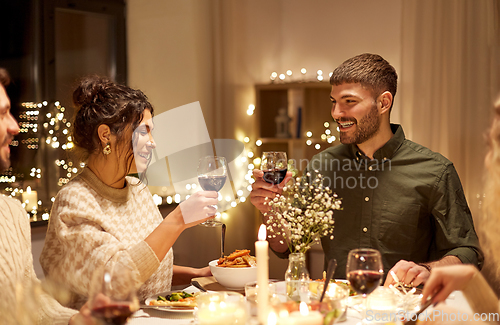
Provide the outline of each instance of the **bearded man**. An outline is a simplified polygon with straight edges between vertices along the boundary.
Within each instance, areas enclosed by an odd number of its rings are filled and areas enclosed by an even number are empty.
[[[345,278],[345,274],[348,251],[357,248],[373,248],[381,251],[385,276],[392,270],[402,282],[416,286],[425,282],[429,276],[431,268],[440,265],[468,263],[481,269],[483,257],[459,177],[452,163],[445,157],[407,139],[400,125],[390,123],[390,114],[397,88],[397,72],[382,56],[372,54],[362,54],[347,60],[334,70],[330,80],[332,105],[331,114],[339,128],[341,145],[331,147],[314,156],[306,169],[313,180],[318,172],[325,177],[326,185],[331,187],[342,200],[342,210],[335,212],[335,236],[322,238],[322,245],[325,255],[325,263],[334,257],[338,262],[334,278]],[[270,209],[264,203],[267,198],[272,198],[281,191],[291,174],[279,185],[272,186],[262,180],[262,172],[255,169],[251,201],[263,214]],[[271,248],[279,257],[287,257],[287,246],[282,237],[278,236],[269,240]],[[387,276],[385,284],[389,285],[394,282],[393,276]]]

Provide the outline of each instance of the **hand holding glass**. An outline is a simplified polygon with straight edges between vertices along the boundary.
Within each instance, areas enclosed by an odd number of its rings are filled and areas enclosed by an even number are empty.
[[[227,170],[227,163],[224,157],[211,156],[207,156],[200,159],[198,167],[198,179],[199,183],[203,190],[208,191],[220,191],[223,187],[226,181],[228,173]],[[200,224],[205,226],[212,227],[222,225],[222,221],[211,219]]]
[[[90,285],[90,294],[89,306],[93,317],[101,320],[103,324],[109,324],[120,325],[125,324],[130,316],[139,309],[139,304],[135,289],[135,285],[130,268],[125,267],[105,268],[104,272],[95,272]]]
[[[277,185],[281,183],[284,179],[286,175],[287,171],[287,156],[285,152],[263,152],[261,161],[261,165],[260,169],[264,172],[263,180],[273,185]]]

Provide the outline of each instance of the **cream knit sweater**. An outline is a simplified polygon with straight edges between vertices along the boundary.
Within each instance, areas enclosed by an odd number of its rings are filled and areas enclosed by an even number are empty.
[[[26,211],[17,200],[0,195],[0,287],[2,291],[0,298],[0,324],[68,324],[69,318],[78,311],[63,307],[53,298],[43,291],[33,269],[33,260],[31,248],[31,231]]]
[[[173,261],[172,249],[168,252],[164,259],[160,262],[151,248],[144,240],[160,223],[163,219],[147,187],[143,184],[138,184],[138,179],[131,177],[126,177],[126,185],[122,190],[106,186],[90,169],[86,168],[60,190],[53,205],[44,246],[40,259],[45,275],[53,282],[70,291],[71,297],[68,307],[79,308],[88,299],[90,282],[93,274],[105,266],[117,268],[128,267],[132,269],[138,296],[141,301],[154,294],[170,290],[172,277]]]

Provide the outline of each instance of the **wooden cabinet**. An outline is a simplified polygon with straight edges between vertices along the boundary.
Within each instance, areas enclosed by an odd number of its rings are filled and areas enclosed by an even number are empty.
[[[258,123],[257,135],[262,142],[258,154],[264,151],[286,151],[289,159],[295,159],[296,167],[301,172],[305,167],[312,156],[330,146],[338,144],[338,136],[337,125],[333,121],[331,115],[330,84],[326,82],[304,82],[302,83],[285,83],[256,85],[256,116]],[[280,110],[285,108],[290,120],[289,127],[290,137],[277,137],[278,130],[276,120]],[[328,138],[335,137],[331,138],[329,143]]]

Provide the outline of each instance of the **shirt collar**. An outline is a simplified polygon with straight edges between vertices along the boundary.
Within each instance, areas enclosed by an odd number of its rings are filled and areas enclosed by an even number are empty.
[[[401,125],[397,124],[391,124],[390,126],[392,131],[394,135],[390,140],[374,153],[373,159],[383,161],[381,160],[391,159],[402,144],[405,139],[405,135]],[[364,153],[360,151],[356,145],[352,144],[348,146],[350,146],[350,151],[353,157],[357,160],[368,159],[368,158]]]

